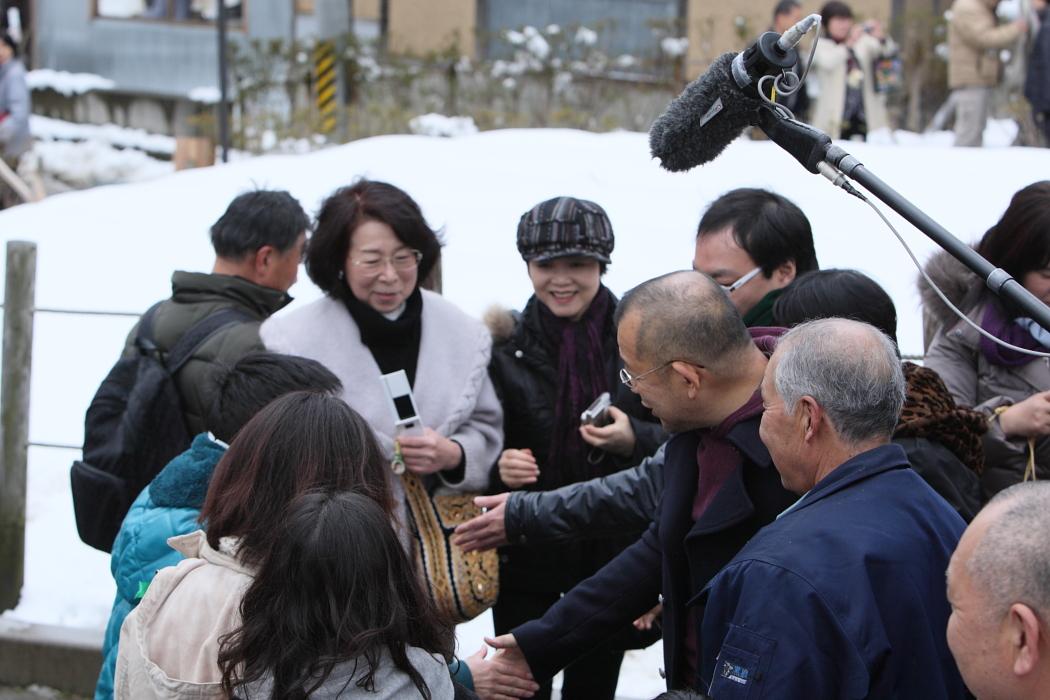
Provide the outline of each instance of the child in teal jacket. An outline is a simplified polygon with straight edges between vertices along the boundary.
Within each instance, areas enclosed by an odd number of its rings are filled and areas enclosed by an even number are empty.
[[[203,433],[195,437],[189,449],[169,462],[135,500],[123,522],[112,549],[111,570],[118,588],[103,643],[103,662],[95,693],[95,700],[112,700],[120,629],[125,617],[134,608],[159,569],[177,564],[183,557],[167,545],[168,538],[199,530],[198,516],[215,467],[226,451],[226,444],[253,415],[273,400],[289,392],[300,390],[334,393],[341,391],[341,383],[331,372],[313,360],[274,353],[255,353],[246,356],[225,371],[209,426],[214,434]]]

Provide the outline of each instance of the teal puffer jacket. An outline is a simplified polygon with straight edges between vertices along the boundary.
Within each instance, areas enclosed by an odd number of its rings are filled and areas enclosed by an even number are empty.
[[[158,569],[177,564],[183,557],[167,545],[167,538],[200,530],[197,520],[214,468],[227,448],[205,434],[201,434],[196,437],[187,451],[174,458],[154,479],[135,500],[123,522],[112,549],[111,570],[116,583],[117,592],[104,639],[103,662],[95,693],[96,700],[113,700],[113,678],[121,625],[128,614],[137,604]]]

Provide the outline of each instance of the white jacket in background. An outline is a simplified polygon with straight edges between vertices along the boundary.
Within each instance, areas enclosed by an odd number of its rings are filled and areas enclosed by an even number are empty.
[[[818,41],[816,52],[811,66],[812,76],[816,78],[819,91],[811,108],[811,124],[826,133],[832,138],[839,138],[843,127],[843,113],[845,108],[848,55],[849,48],[826,37],[820,37]],[[862,90],[865,119],[868,133],[890,127],[884,94],[876,93],[874,83],[874,63],[880,58],[893,55],[897,50],[897,45],[888,37],[882,42],[871,35],[863,34],[852,47],[864,76]]]
[[[203,530],[168,539],[171,546],[188,558],[173,567],[164,568],[157,574],[139,605],[128,615],[122,627],[115,676],[115,700],[200,700],[225,697],[220,688],[221,674],[217,661],[220,638],[241,626],[240,603],[252,579],[252,572],[239,563],[233,554],[236,544],[223,541],[218,552],[209,546]],[[326,683],[312,695],[320,700],[328,698],[365,698],[379,700],[419,696],[408,675],[396,668],[385,650],[374,680],[375,692],[360,690],[352,681],[360,676],[353,660],[336,665]],[[407,657],[426,683],[434,700],[450,700],[455,694],[445,660],[414,647],[406,647]],[[272,678],[266,677],[239,690],[251,700],[272,697]]]

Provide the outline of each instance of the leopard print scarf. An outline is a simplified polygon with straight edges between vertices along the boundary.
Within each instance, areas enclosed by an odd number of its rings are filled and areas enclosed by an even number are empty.
[[[958,407],[939,375],[933,370],[905,361],[903,365],[906,382],[906,398],[894,437],[909,437],[934,439],[944,445],[968,467],[980,475],[984,469],[984,456],[982,436],[987,429],[986,417],[979,412]]]

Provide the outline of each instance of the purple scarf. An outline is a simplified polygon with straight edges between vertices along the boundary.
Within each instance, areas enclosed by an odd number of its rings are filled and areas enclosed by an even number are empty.
[[[1000,305],[993,301],[987,304],[980,324],[982,328],[999,339],[1016,346],[1032,350],[1045,350],[1029,331],[1008,317]],[[979,342],[980,351],[991,364],[1007,367],[1020,367],[1038,358],[1005,348],[981,335]]]
[[[602,285],[580,320],[576,321],[557,317],[543,303],[539,305],[541,327],[551,345],[557,352],[558,394],[548,460],[551,467],[562,475],[561,483],[566,484],[588,479],[596,475],[591,473],[586,459],[590,448],[579,435],[580,415],[601,393],[610,390],[607,374],[604,342],[614,305],[612,294]]]

